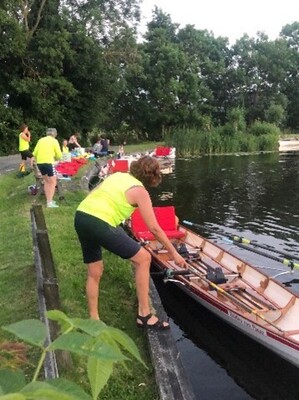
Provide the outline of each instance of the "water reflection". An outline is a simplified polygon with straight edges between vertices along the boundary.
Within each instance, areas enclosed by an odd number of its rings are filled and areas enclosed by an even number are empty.
[[[229,233],[236,233],[249,238],[294,254],[299,258],[298,239],[299,215],[299,156],[290,158],[280,162],[278,153],[246,156],[213,156],[190,160],[176,160],[175,169],[173,174],[165,176],[160,190],[174,194],[172,202],[176,207],[177,213],[181,220],[188,220],[202,225],[206,223],[209,228],[224,229]]]
[[[293,255],[299,261],[298,235],[299,221],[299,156],[282,157],[278,153],[243,156],[209,156],[191,160],[176,160],[174,173],[164,177],[161,188],[153,190],[154,205],[174,204],[180,220],[186,220],[231,234],[236,234]],[[173,288],[160,288],[167,312],[173,320],[173,329],[178,339],[178,345],[185,363],[186,368],[199,399],[227,400],[268,399],[299,399],[298,370],[269,351],[228,326]],[[276,275],[282,272],[288,273],[278,276],[277,280],[299,293],[299,271],[291,272],[288,266],[251,252],[225,243],[221,235],[203,230],[199,233],[216,241],[226,248],[260,268],[270,275]],[[163,192],[173,193],[173,197],[164,201],[158,197]]]

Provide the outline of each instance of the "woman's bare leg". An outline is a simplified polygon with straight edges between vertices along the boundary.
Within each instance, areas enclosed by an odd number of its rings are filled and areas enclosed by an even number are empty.
[[[99,286],[101,277],[103,273],[104,266],[102,261],[98,261],[93,263],[88,264],[87,278],[86,285],[86,291],[88,303],[88,307],[90,318],[99,320]]]
[[[135,256],[131,258],[131,260],[135,268],[135,278],[137,295],[138,303],[138,315],[142,316],[146,316],[151,313],[149,298],[149,286],[150,272],[151,256],[149,252],[142,247]],[[152,316],[148,321],[148,326],[156,323],[158,319],[156,316]],[[168,324],[164,322],[163,325],[167,326]],[[138,322],[141,323],[140,319]]]

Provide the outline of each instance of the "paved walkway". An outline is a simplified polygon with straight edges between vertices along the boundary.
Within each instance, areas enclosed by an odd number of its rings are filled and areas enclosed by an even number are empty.
[[[21,160],[20,154],[18,154],[14,155],[4,156],[0,157],[0,175],[2,175],[9,172],[16,171],[17,173]]]

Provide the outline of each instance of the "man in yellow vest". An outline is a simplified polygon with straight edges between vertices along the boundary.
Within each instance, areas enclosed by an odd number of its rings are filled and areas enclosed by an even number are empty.
[[[47,208],[54,208],[59,207],[53,199],[55,192],[57,181],[56,172],[54,168],[54,164],[55,160],[61,160],[62,154],[58,140],[56,138],[57,134],[57,130],[54,128],[48,128],[46,132],[46,137],[39,139],[33,152],[38,167],[42,175],[44,182],[44,190],[47,202]]]
[[[29,150],[29,146],[31,139],[31,135],[28,127],[26,124],[22,124],[20,127],[19,142],[19,150],[21,157],[21,163],[19,169],[20,172],[23,173],[26,171],[26,161],[28,157],[30,160],[30,167],[32,168],[34,160],[32,152]]]

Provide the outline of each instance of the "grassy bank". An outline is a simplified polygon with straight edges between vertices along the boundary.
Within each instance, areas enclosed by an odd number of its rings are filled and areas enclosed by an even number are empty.
[[[0,196],[0,216],[1,220],[0,241],[0,272],[1,276],[0,305],[0,316],[1,326],[24,319],[38,318],[38,313],[35,271],[33,263],[33,254],[30,218],[30,209],[36,198],[28,193],[27,187],[34,183],[34,178],[31,174],[23,178],[17,178],[16,172],[0,176],[1,191]],[[153,400],[158,398],[146,338],[143,332],[136,327],[136,298],[134,281],[130,263],[104,252],[105,270],[101,286],[100,311],[102,320],[108,324],[124,331],[134,340],[148,368],[148,370],[135,360],[127,363],[127,370],[121,366],[117,367],[107,385],[101,393],[100,398],[110,400],[120,399]],[[86,267],[82,262],[80,247],[73,226],[73,219],[76,207],[87,194],[81,189],[64,192],[65,200],[61,200],[59,209],[44,209],[45,217],[58,278],[59,287],[63,311],[71,317],[88,318],[85,291]],[[75,358],[75,370],[63,372],[66,377],[82,384],[88,391],[85,370],[85,359]],[[140,151],[154,148],[153,144],[131,147],[127,147],[126,152]],[[10,337],[0,329],[0,342]],[[30,361],[34,361],[35,354],[29,350]],[[41,195],[40,202],[44,205],[45,199]],[[82,170],[76,179],[79,181]]]

